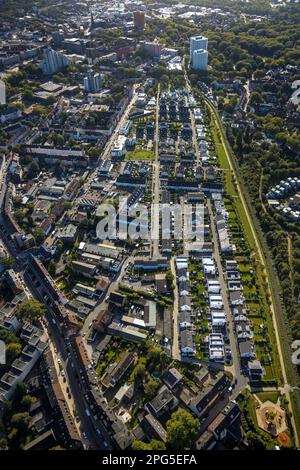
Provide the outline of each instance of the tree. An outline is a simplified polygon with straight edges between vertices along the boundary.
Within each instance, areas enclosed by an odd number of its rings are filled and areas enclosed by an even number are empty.
[[[136,440],[133,442],[132,446],[132,450],[165,450],[165,446],[163,442],[158,440],[153,439],[148,443],[146,443],[142,441]]]
[[[51,276],[55,275],[56,269],[56,263],[52,260],[50,260],[48,267],[48,271]],[[57,244],[56,245],[57,247]]]
[[[66,200],[62,202],[62,208],[65,210],[67,210],[71,208],[72,207],[72,203],[70,201],[66,201]]]
[[[42,244],[45,239],[45,235],[43,230],[39,227],[36,227],[33,231],[33,235],[35,239],[36,244],[38,245]]]
[[[15,343],[11,343],[6,346],[6,360],[8,364],[10,364],[21,354],[22,348],[21,344]]]
[[[246,434],[246,436],[249,446],[250,449],[259,450],[270,449],[274,448],[271,443],[269,439],[258,432],[248,431]]]
[[[23,432],[27,429],[30,422],[30,416],[28,412],[24,412],[22,413],[17,413],[12,416],[11,421],[12,425],[19,430]]]
[[[185,448],[190,448],[194,439],[197,435],[199,430],[199,420],[186,410],[180,409],[175,412],[172,415],[166,426],[168,437],[168,442],[171,448],[181,450]]]
[[[14,263],[14,258],[12,256],[6,255],[8,256],[0,256],[0,264],[1,264],[8,268]]]
[[[160,359],[161,349],[158,347],[154,345],[149,342],[149,345],[147,357],[147,364],[148,368],[152,368],[159,363]]]
[[[54,145],[58,146],[62,146],[64,143],[64,136],[61,134],[53,133],[55,134],[51,134],[51,136],[49,136],[52,140],[54,144]]]
[[[33,94],[32,90],[26,89],[23,94],[23,98],[28,101],[33,101],[34,97],[34,92]]]
[[[38,174],[40,170],[38,163],[36,161],[32,161],[29,166],[28,168],[27,175],[30,178],[35,178]]]
[[[31,395],[27,394],[22,398],[21,403],[21,409],[25,411],[28,411],[30,407],[33,400],[33,397]]]
[[[8,446],[7,440],[5,438],[1,438],[0,441],[0,450],[7,450]]]
[[[23,320],[27,320],[31,322],[35,320],[37,320],[43,317],[45,313],[45,306],[36,300],[28,300],[22,304],[18,307],[16,313],[17,317]]]
[[[146,368],[144,364],[137,364],[137,365],[134,370],[132,375],[136,384],[142,384],[146,372]]]
[[[156,379],[150,378],[146,384],[144,386],[144,391],[146,400],[151,400],[156,394],[160,386],[160,381]]]

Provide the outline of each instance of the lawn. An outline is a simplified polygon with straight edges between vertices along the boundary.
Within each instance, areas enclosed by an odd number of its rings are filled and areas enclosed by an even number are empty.
[[[275,392],[260,392],[256,393],[256,395],[260,400],[261,402],[270,401],[276,404],[278,400],[279,396],[279,392],[273,391]]]
[[[153,151],[152,150],[142,149],[134,149],[136,150],[128,151],[126,155],[126,160],[145,160],[149,161],[154,160],[155,156]]]

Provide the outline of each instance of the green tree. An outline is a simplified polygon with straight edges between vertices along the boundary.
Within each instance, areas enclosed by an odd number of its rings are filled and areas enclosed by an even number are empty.
[[[17,343],[11,343],[6,346],[6,360],[8,364],[10,364],[21,354],[22,348],[21,344]]]
[[[33,399],[29,394],[25,394],[21,401],[21,409],[25,411],[28,411],[30,407],[33,400]]]
[[[45,306],[36,300],[28,300],[22,304],[18,307],[16,313],[17,317],[23,320],[27,320],[31,322],[35,320],[37,320],[43,317],[45,313]]]
[[[28,412],[25,412],[21,413],[17,413],[12,416],[11,421],[12,425],[20,431],[23,432],[25,432],[29,425],[30,421],[30,416]]]
[[[185,448],[190,448],[199,431],[199,420],[187,411],[183,409],[180,409],[175,412],[172,415],[166,426],[168,437],[168,442],[171,448],[181,450]]]
[[[48,265],[48,271],[51,276],[54,276],[56,271],[56,263],[52,260],[51,259]],[[56,245],[57,247],[57,244]]]
[[[0,256],[0,264],[1,264],[8,268],[14,263],[14,259],[13,257],[8,255],[9,256]]]
[[[30,178],[35,178],[38,174],[40,170],[38,163],[36,161],[32,161],[29,166],[28,168],[27,175]]]
[[[0,450],[7,450],[8,448],[8,444],[6,439],[5,438],[1,438],[0,441]]]
[[[156,394],[160,386],[160,382],[158,379],[150,378],[146,383],[144,386],[144,392],[146,400],[151,400]]]
[[[132,447],[133,450],[165,450],[165,446],[163,442],[158,440],[153,439],[148,443],[146,443],[142,441],[137,440],[133,442]]]
[[[36,244],[39,245],[43,243],[45,239],[45,234],[43,230],[39,227],[36,227],[33,231],[33,235],[35,239]]]
[[[137,384],[141,384],[143,381],[145,376],[146,370],[146,368],[144,364],[138,364],[135,368],[133,372],[133,377],[135,381]]]

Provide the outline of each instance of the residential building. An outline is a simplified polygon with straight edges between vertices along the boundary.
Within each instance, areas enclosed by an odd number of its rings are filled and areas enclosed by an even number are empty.
[[[134,25],[135,29],[143,31],[145,26],[145,12],[141,11],[134,11],[133,13]]]
[[[69,167],[69,166],[74,167],[83,167],[87,166],[88,162],[88,158],[84,151],[85,150],[78,150],[45,146],[46,147],[31,145],[21,147],[21,153],[29,155],[35,160],[37,160],[53,165],[59,162],[64,166]]]
[[[136,257],[134,261],[134,265],[135,269],[140,270],[145,270],[143,271],[150,270],[148,271],[162,270],[166,270],[168,267],[168,262],[167,258],[149,259],[142,257],[140,258]]]
[[[209,356],[210,360],[218,362],[223,362],[224,360],[224,343],[223,334],[219,333],[211,333],[209,336]]]
[[[215,402],[224,391],[228,383],[228,379],[226,375],[222,372],[218,372],[216,376],[212,381],[210,385],[203,390],[197,397],[193,398],[189,404],[189,408],[200,418],[204,416],[213,407]]]
[[[113,365],[110,370],[106,373],[102,379],[102,382],[105,387],[112,387],[116,385],[126,372],[133,364],[135,360],[135,356],[133,352],[126,351],[125,353],[117,364]]]
[[[30,372],[46,348],[47,344],[41,341],[37,337],[37,341],[35,345],[31,344],[27,344],[22,351],[21,355],[12,363],[11,367],[8,372],[4,373],[0,381],[0,401],[5,401],[11,399],[18,383],[23,382]]]
[[[172,390],[175,387],[183,381],[183,377],[182,375],[176,368],[172,367],[164,372],[162,376],[162,379],[164,383],[168,386],[168,388]]]
[[[75,225],[71,224],[67,224],[66,226],[62,227],[60,227],[55,235],[56,239],[60,240],[64,243],[69,244],[74,242],[76,237],[77,232],[77,228]]]
[[[6,103],[6,86],[4,81],[2,80],[0,80],[0,105],[5,105]]]
[[[193,335],[191,331],[187,329],[185,329],[180,332],[180,344],[181,354],[184,356],[193,356],[196,352],[195,346],[193,338]]]
[[[149,54],[149,56],[156,58],[159,58],[161,53],[161,46],[158,41],[154,41],[152,42],[144,42],[144,47],[145,51]]]
[[[63,31],[59,30],[57,30],[52,32],[53,43],[55,47],[60,47],[64,39],[64,35]]]
[[[240,410],[238,405],[232,400],[224,409],[221,413],[219,413],[216,417],[211,423],[208,428],[208,432],[212,433],[217,441],[223,440],[226,436],[228,431],[229,426],[230,426],[237,420],[240,415]]]
[[[83,78],[84,91],[88,93],[97,93],[101,90],[102,84],[102,79],[100,74],[99,73],[95,73],[91,70],[87,71],[87,76]]]
[[[89,277],[93,277],[96,271],[96,265],[83,262],[79,261],[72,261],[72,265],[75,270],[75,271],[79,271],[82,275]]]
[[[259,360],[253,360],[248,362],[248,371],[249,377],[251,381],[257,381],[261,380],[261,379],[264,374],[264,370]]]
[[[22,116],[22,113],[18,108],[11,106],[7,107],[4,107],[0,109],[0,122],[3,124],[14,121],[18,119]]]
[[[161,441],[165,443],[167,442],[167,433],[166,431],[160,422],[150,413],[149,413],[145,415],[140,424],[143,430],[146,434],[149,439],[156,439]]]
[[[46,431],[39,435],[34,439],[24,446],[23,445],[23,450],[27,451],[27,450],[31,451],[32,450],[48,450],[58,444],[54,434],[52,429],[51,429],[47,431]]]
[[[191,67],[196,70],[206,71],[208,66],[208,51],[203,49],[198,49],[193,52]]]
[[[199,36],[192,36],[190,39],[190,62],[192,62],[193,57],[193,53],[197,50],[201,49],[207,51],[208,49],[208,39],[205,37],[201,35],[197,35]]]
[[[240,355],[242,359],[251,359],[255,357],[254,347],[253,343],[249,340],[247,340],[239,343],[239,349]]]
[[[67,403],[59,381],[52,355],[48,349],[43,356],[42,360],[41,369],[44,379],[44,386],[53,414],[53,418],[60,431],[60,438],[62,445],[66,446],[66,448],[72,448],[77,449],[82,447],[81,441],[76,426],[74,419]]]
[[[146,403],[145,408],[149,413],[157,417],[160,417],[171,412],[175,408],[178,406],[178,401],[171,391],[167,387],[165,384],[159,390],[154,398],[150,402]]]
[[[104,332],[111,321],[112,316],[111,315],[109,311],[106,307],[105,307],[101,309],[93,325],[94,330],[98,331],[102,333]]]
[[[117,139],[115,141],[112,148],[111,153],[112,158],[121,158],[125,156],[126,154],[126,143],[127,137],[124,135],[119,135]]]
[[[41,63],[41,67],[44,75],[50,75],[56,73],[60,71],[64,68],[70,64],[69,60],[64,54],[57,52],[49,47],[43,50],[44,59]]]
[[[131,326],[127,326],[123,324],[114,322],[113,322],[108,326],[107,331],[107,333],[113,336],[120,337],[125,339],[129,341],[137,342],[141,342],[147,339],[147,334],[143,333],[138,329]]]
[[[6,271],[5,272],[3,277],[8,286],[11,290],[14,295],[15,296],[23,292],[23,288],[19,279],[17,276],[17,275],[13,269],[9,269]]]

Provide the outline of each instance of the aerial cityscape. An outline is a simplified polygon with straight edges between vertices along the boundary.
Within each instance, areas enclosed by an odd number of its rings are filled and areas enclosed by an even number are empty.
[[[202,450],[282,450],[299,448],[300,428],[300,12],[299,0],[184,0],[177,2],[166,0],[82,0],[2,0],[0,7],[0,450],[94,450],[120,453],[130,451],[196,452]]]

